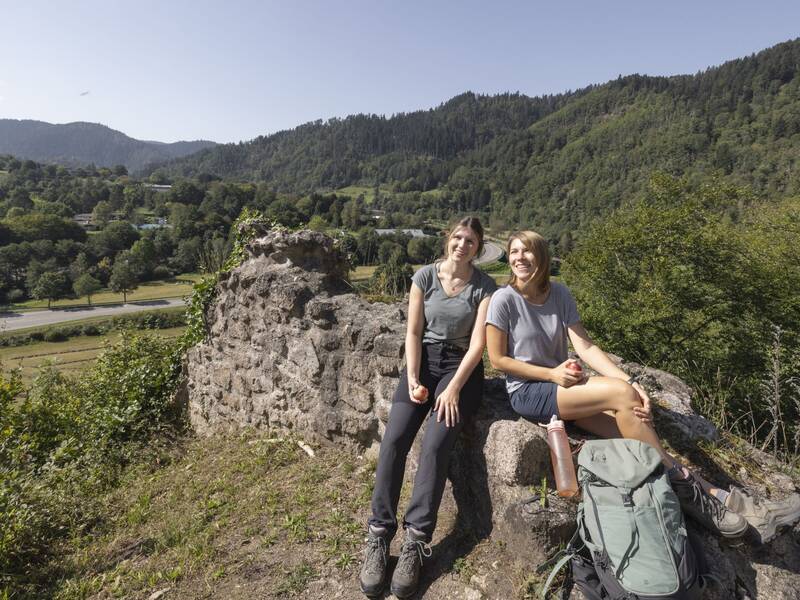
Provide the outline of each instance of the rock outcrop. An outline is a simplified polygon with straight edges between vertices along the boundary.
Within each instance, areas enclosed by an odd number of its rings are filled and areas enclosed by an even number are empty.
[[[247,426],[297,432],[310,441],[349,446],[356,452],[377,453],[402,362],[405,319],[405,304],[370,304],[352,292],[346,282],[346,264],[329,237],[309,230],[293,233],[266,231],[247,248],[249,258],[220,281],[216,302],[207,310],[208,339],[189,351],[186,364],[189,411],[192,426],[201,434]],[[509,407],[501,379],[486,380],[484,407],[465,430],[453,455],[444,508],[458,514],[451,528],[469,530],[475,543],[486,538],[512,546],[522,568],[542,563],[572,534],[575,504],[551,496],[545,506],[530,499],[543,478],[550,479],[549,454],[542,429],[518,418]],[[723,585],[713,593],[719,598],[797,598],[800,587],[800,549],[796,532],[788,532],[769,545],[757,548],[742,542],[737,546],[705,536],[710,563]],[[661,371],[626,363],[625,370],[641,374],[656,403],[656,426],[675,449],[703,458],[697,447],[698,440],[715,441],[719,435],[712,424],[691,411],[691,390],[677,378]],[[776,475],[775,485],[785,493],[794,488],[791,478]],[[728,473],[732,480],[752,484],[745,473]],[[480,597],[498,597],[490,584],[478,592]],[[753,454],[767,468],[775,468],[764,455]],[[415,469],[413,455],[409,465],[409,477]],[[713,466],[713,461],[701,460],[702,467]]]

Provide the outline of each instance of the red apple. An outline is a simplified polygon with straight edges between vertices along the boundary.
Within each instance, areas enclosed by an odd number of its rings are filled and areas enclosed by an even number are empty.
[[[412,390],[412,394],[414,399],[421,402],[427,400],[428,396],[428,391],[426,387],[420,384]]]
[[[574,360],[568,363],[567,368],[571,371],[578,373],[582,372],[582,368],[579,362],[578,362]]]

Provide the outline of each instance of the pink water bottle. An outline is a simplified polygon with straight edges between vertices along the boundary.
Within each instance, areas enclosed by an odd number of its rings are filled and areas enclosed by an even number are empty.
[[[558,495],[562,497],[573,497],[578,491],[576,474],[568,439],[566,434],[564,422],[553,415],[550,422],[547,426],[547,438],[550,449],[551,459]]]

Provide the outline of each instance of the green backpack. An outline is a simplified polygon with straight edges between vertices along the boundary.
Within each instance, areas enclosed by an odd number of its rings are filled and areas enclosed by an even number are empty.
[[[578,480],[582,488],[583,498],[577,512],[577,530],[549,577],[542,593],[544,598],[555,575],[567,562],[571,562],[574,582],[589,600],[686,600],[699,598],[702,593],[702,576],[706,571],[701,548],[689,538],[678,499],[672,489],[656,449],[640,441],[627,439],[586,441],[578,457]]]

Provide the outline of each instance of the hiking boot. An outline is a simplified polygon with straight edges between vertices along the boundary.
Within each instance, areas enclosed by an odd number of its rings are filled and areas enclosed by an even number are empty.
[[[370,525],[368,529],[368,535],[366,539],[365,557],[360,574],[360,589],[367,597],[378,597],[382,592],[385,584],[388,554],[388,531],[384,528]]]
[[[393,574],[390,589],[391,593],[400,598],[406,598],[412,595],[417,589],[423,557],[428,558],[431,554],[431,549],[425,541],[425,534],[408,527],[406,531],[406,537],[401,549],[399,559]]]
[[[776,537],[779,528],[792,525],[800,519],[800,495],[794,493],[782,501],[758,500],[737,487],[732,487],[726,502],[727,508],[741,515],[753,528],[757,533],[761,543],[767,543]]]
[[[727,538],[734,538],[742,536],[748,528],[748,522],[740,515],[727,509],[724,504],[712,495],[708,494],[691,474],[684,479],[670,479],[670,483],[680,502],[682,510],[708,529]]]

